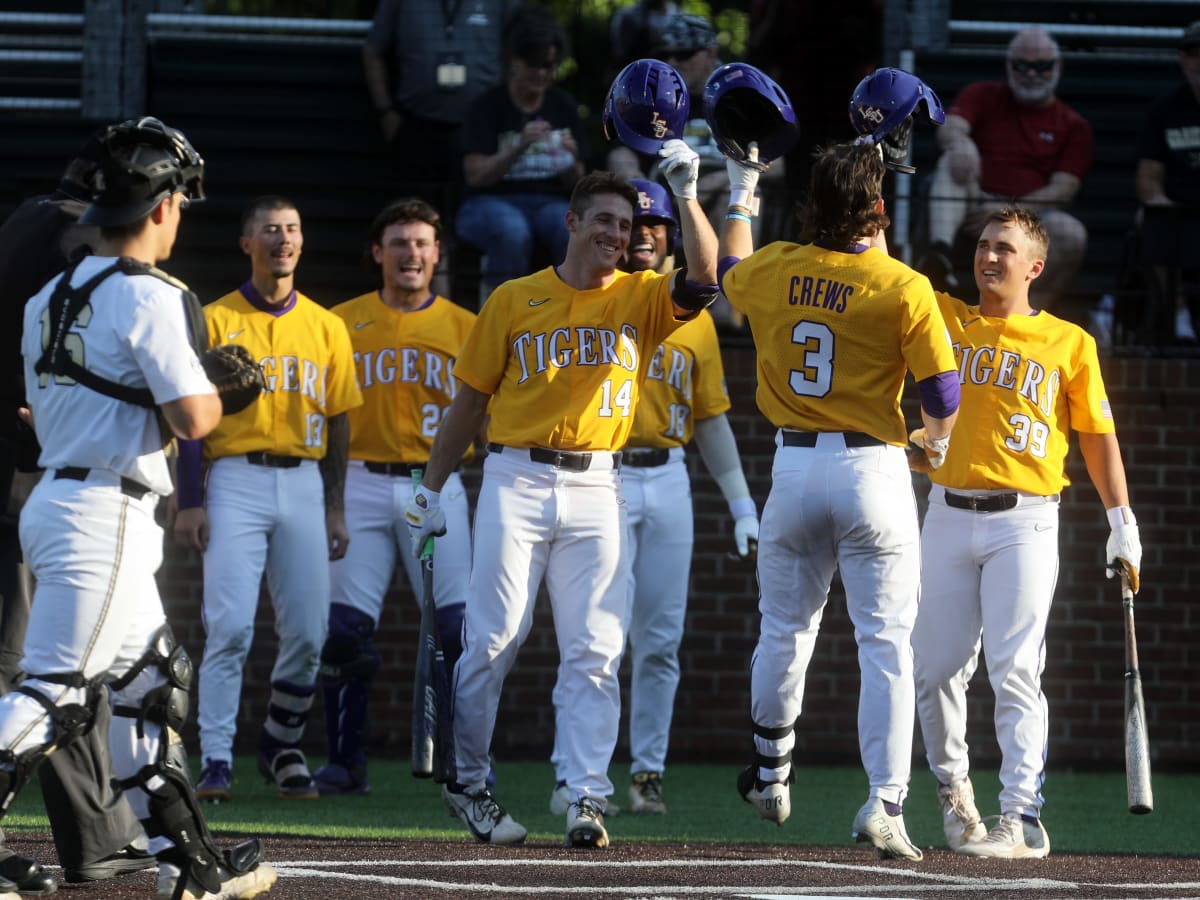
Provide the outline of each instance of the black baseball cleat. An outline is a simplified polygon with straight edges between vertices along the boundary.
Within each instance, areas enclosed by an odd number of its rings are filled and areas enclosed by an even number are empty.
[[[0,882],[5,881],[11,883],[12,887],[7,889],[16,891],[23,895],[38,896],[54,893],[57,889],[57,881],[44,870],[40,863],[34,859],[14,854],[0,861]],[[5,888],[0,884],[0,891]]]
[[[64,880],[68,883],[83,883],[106,880],[153,868],[157,865],[155,857],[146,850],[131,844],[95,862],[75,868],[64,868]]]

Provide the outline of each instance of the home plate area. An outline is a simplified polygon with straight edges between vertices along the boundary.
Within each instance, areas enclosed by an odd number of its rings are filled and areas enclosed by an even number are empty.
[[[1129,898],[1200,898],[1200,860],[1193,858],[1055,854],[1045,860],[1013,861],[967,859],[942,850],[929,850],[920,863],[879,860],[871,848],[622,843],[601,850],[569,850],[548,842],[531,841],[520,847],[492,847],[457,841],[377,841],[272,837],[264,839],[268,859],[279,871],[279,881],[266,897],[270,900],[400,900],[522,898],[642,898],[648,900],[707,898],[918,898],[968,900],[1019,897],[1031,900]],[[148,873],[88,886],[64,886],[62,897],[74,900],[132,900],[153,894],[154,881]],[[52,843],[40,849],[26,847],[29,836],[20,835],[18,852],[35,852],[43,859],[54,859]],[[237,838],[221,834],[218,843],[225,846]]]

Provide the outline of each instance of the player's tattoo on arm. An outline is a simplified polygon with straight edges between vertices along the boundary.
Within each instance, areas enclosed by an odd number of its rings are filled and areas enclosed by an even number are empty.
[[[325,510],[344,510],[344,491],[349,449],[349,426],[347,416],[343,413],[330,418],[327,423],[328,439],[326,454],[318,463],[324,486]]]

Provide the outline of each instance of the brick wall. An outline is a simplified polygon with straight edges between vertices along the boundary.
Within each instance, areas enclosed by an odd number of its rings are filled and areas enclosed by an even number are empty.
[[[1160,770],[1194,765],[1200,725],[1196,715],[1200,696],[1190,665],[1200,662],[1193,631],[1200,619],[1190,593],[1200,582],[1200,526],[1193,510],[1200,496],[1200,365],[1183,360],[1108,359],[1104,364],[1145,549],[1144,587],[1138,598],[1138,630],[1153,760]],[[1062,568],[1050,625],[1044,687],[1051,711],[1050,758],[1052,766],[1119,768],[1123,760],[1123,635],[1119,587],[1103,578],[1102,558],[1108,525],[1076,451],[1068,463],[1072,482],[1062,504]],[[687,630],[681,651],[682,681],[673,724],[672,759],[741,762],[748,756],[748,664],[758,631],[753,570],[725,556],[732,547],[730,522],[718,490],[693,453],[697,540]],[[857,661],[852,632],[839,589],[835,583],[810,671],[804,712],[798,732],[797,758],[817,761],[856,762]],[[493,749],[502,758],[548,758],[553,726],[550,695],[557,658],[548,606],[542,597],[532,633],[505,688]],[[374,685],[373,754],[382,757],[407,757],[412,655],[419,617],[407,584],[397,580],[387,600],[378,639],[385,663]],[[769,492],[772,430],[754,408],[754,355],[751,349],[730,347],[725,353],[733,422],[753,494],[761,505]],[[167,615],[197,661],[202,649],[199,558],[171,546],[162,574]],[[242,697],[238,751],[253,751],[265,709],[275,645],[270,606],[264,597]],[[983,766],[999,761],[991,726],[991,694],[982,665],[972,686],[969,732],[973,759]],[[321,755],[324,744],[319,706],[309,730],[309,752]],[[616,761],[629,759],[624,725]],[[922,498],[929,483],[918,477],[917,492]],[[469,485],[477,485],[478,471],[470,472]]]

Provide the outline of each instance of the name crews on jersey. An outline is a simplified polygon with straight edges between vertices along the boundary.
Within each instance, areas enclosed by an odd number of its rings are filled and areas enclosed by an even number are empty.
[[[546,577],[560,654],[558,740],[563,759],[560,771],[569,792],[565,844],[580,847],[607,847],[603,812],[613,784],[606,776],[617,737],[620,702],[617,670],[624,643],[628,593],[622,564],[627,512],[619,499],[619,449],[630,433],[639,388],[658,345],[687,318],[712,301],[716,288],[697,285],[715,278],[715,237],[695,200],[696,156],[682,141],[668,141],[662,150],[674,194],[687,197],[680,207],[688,272],[622,274],[615,268],[627,249],[637,193],[623,178],[595,171],[577,181],[565,221],[570,235],[565,259],[559,265],[502,284],[483,307],[454,368],[460,389],[435,438],[424,484],[406,511],[416,550],[427,536],[446,528],[438,492],[489,413],[489,449],[476,510],[474,559],[464,624],[463,653],[454,672],[454,726],[458,782],[443,786],[443,800],[479,841],[508,844],[523,841],[527,831],[501,807],[485,783],[500,691],[530,628],[539,583]]]
[[[752,198],[758,170],[731,160],[727,166],[733,200],[721,241],[722,287],[731,304],[748,317],[757,354],[759,408],[778,430],[770,493],[763,510],[758,559],[760,634],[751,662],[751,709],[755,762],[738,778],[738,791],[767,820],[781,824],[789,815],[795,733],[802,706],[806,677],[835,570],[840,573],[858,648],[861,673],[858,726],[861,755],[870,790],[851,827],[856,841],[872,843],[883,856],[919,861],[923,855],[906,833],[902,812],[910,775],[914,693],[910,639],[919,599],[919,536],[916,504],[904,448],[909,436],[899,404],[907,371],[911,370],[919,389],[927,452],[945,447],[960,399],[950,343],[928,279],[886,254],[883,190],[884,164],[875,146],[842,144],[822,149],[814,160],[808,197],[802,211],[802,244],[780,241],[753,251],[748,204],[735,198]],[[813,302],[801,302],[808,284]],[[817,286],[828,299],[815,303]]]
[[[252,640],[261,580],[265,566],[279,646],[271,677],[271,696],[259,743],[258,769],[287,798],[310,799],[319,795],[299,745],[313,700],[321,652],[326,638],[330,598],[329,559],[344,555],[348,538],[342,505],[349,438],[346,411],[361,404],[350,339],[342,320],[293,288],[303,244],[300,216],[293,203],[279,196],[254,199],[243,215],[241,245],[251,262],[251,280],[204,308],[211,341],[242,343],[265,368],[267,391],[244,411],[226,417],[202,444],[208,473],[201,492],[199,445],[181,445],[179,467],[179,509],[174,529],[177,540],[204,553],[203,617],[207,638],[200,670],[198,718],[203,766],[196,796],[209,801],[228,801],[231,796],[231,762],[244,667]]]
[[[413,495],[412,471],[425,467],[436,431],[457,390],[453,365],[476,315],[430,290],[439,259],[442,221],[436,209],[423,201],[409,197],[390,204],[378,214],[369,229],[370,252],[381,273],[383,287],[334,307],[332,312],[345,322],[352,344],[364,405],[349,411],[350,445],[346,489],[347,523],[351,540],[346,555],[331,564],[332,599],[328,635],[322,656],[322,679],[329,762],[313,774],[321,794],[366,793],[369,789],[366,768],[367,705],[370,682],[382,659],[373,641],[398,552],[414,596],[420,604],[422,577],[418,560],[412,553],[403,511]],[[461,627],[470,575],[471,537],[468,502],[460,474],[454,470],[440,492],[448,523],[447,533],[438,539],[434,565],[434,590],[438,624],[446,666],[451,670],[461,651]]]
[[[1064,471],[1071,428],[1077,432],[1080,450],[1112,528],[1105,556],[1111,571],[1123,564],[1136,592],[1142,547],[1129,501],[1119,445],[1093,338],[1079,327],[1030,306],[1030,286],[1043,272],[1049,239],[1039,217],[1022,207],[1009,207],[989,215],[977,243],[973,268],[981,302],[974,306],[945,294],[937,294],[957,358],[963,400],[943,466],[928,471],[933,482],[922,534],[922,596],[913,637],[918,711],[928,762],[939,783],[937,791],[948,847],[963,855],[998,858],[1046,857],[1051,847],[1041,816],[1049,712],[1040,685],[1046,658],[1045,633],[1058,574],[1059,492],[1070,483]],[[969,776],[966,693],[982,646],[995,699],[995,733],[1002,753],[999,821],[988,831],[981,822]]]
[[[629,440],[622,452],[621,495],[626,507],[629,530],[625,547],[629,572],[628,651],[631,657],[629,725],[631,761],[630,810],[636,813],[665,814],[662,784],[676,693],[680,677],[678,650],[683,636],[693,544],[693,515],[690,481],[683,448],[694,438],[705,464],[722,491],[733,517],[736,549],[743,559],[752,555],[758,536],[757,510],[743,473],[735,438],[726,414],[730,407],[716,330],[710,311],[704,310],[670,334],[655,351],[641,387]],[[671,272],[679,227],[667,190],[653,181],[630,179],[638,194],[625,271]],[[570,800],[564,777],[557,769],[563,754],[556,748],[553,757],[557,779],[550,806],[552,814],[563,816]],[[556,684],[556,712],[563,711]]]

